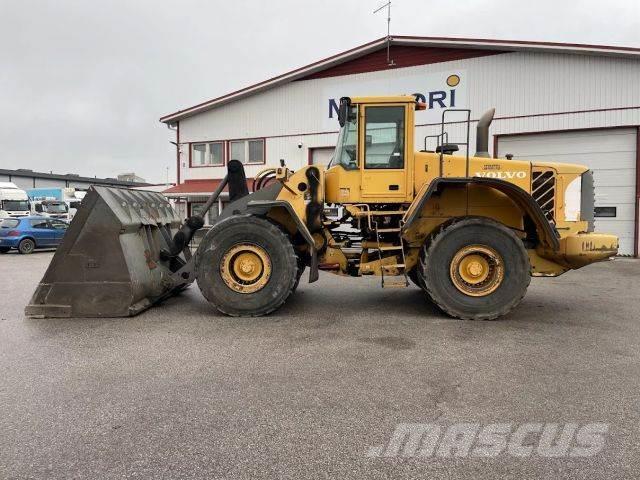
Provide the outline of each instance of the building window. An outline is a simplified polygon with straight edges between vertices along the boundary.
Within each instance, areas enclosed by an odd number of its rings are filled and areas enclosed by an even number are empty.
[[[617,217],[617,207],[613,206],[615,207],[595,207],[595,217],[598,217],[613,218]]]
[[[200,143],[192,145],[192,166],[220,166],[224,165],[224,142],[210,142],[208,143]]]
[[[249,140],[234,140],[229,142],[229,159],[237,160],[244,164],[261,164],[265,163],[264,152],[264,139],[253,139]]]
[[[219,215],[219,203],[217,202],[211,207],[207,213],[204,218],[205,225],[213,225],[216,221]],[[190,215],[196,215],[200,216],[205,205],[205,203],[195,202],[190,202],[189,205],[190,211]]]

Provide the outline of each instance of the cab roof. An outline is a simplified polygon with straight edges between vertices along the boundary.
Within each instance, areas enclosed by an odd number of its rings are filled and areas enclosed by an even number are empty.
[[[412,95],[399,95],[395,96],[372,96],[354,97],[350,97],[351,103],[355,104],[378,103],[416,103],[416,98]]]

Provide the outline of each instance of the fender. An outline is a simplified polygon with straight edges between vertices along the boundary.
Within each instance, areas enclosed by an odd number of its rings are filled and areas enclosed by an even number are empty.
[[[423,194],[414,203],[405,216],[403,228],[403,232],[415,222],[427,201],[442,187],[449,185],[465,185],[474,184],[486,186],[497,190],[505,194],[532,219],[536,227],[539,239],[542,243],[556,251],[560,249],[559,235],[554,226],[548,221],[539,205],[535,201],[531,195],[515,184],[496,178],[483,177],[461,178],[441,178],[433,180]]]
[[[241,173],[235,172],[239,179],[235,182],[238,186],[237,190],[239,193],[224,209],[218,218],[218,222],[230,216],[246,213],[250,213],[256,215],[266,215],[273,208],[284,208],[289,214],[294,221],[301,235],[309,246],[309,250],[311,257],[309,277],[309,284],[317,281],[319,277],[319,273],[317,256],[317,252],[313,238],[308,228],[295,212],[291,204],[283,200],[276,200],[280,193],[283,187],[282,182],[276,182],[248,195],[242,191],[242,185],[247,183],[244,179],[244,172],[241,163],[238,168]],[[230,196],[233,191],[230,187]],[[229,171],[231,174],[231,167]]]

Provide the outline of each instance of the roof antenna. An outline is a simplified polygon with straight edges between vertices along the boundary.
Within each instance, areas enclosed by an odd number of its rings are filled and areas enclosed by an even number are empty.
[[[386,38],[387,48],[387,62],[388,66],[396,66],[395,62],[391,59],[390,54],[390,48],[391,38],[390,33],[391,11],[391,0],[389,0],[387,3],[377,8],[373,13],[377,13],[386,7],[387,7],[387,34]]]

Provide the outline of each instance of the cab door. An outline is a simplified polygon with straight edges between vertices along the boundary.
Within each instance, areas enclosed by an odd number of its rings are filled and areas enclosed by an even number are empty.
[[[360,125],[361,123],[360,147],[361,157],[360,166],[362,178],[361,187],[361,197],[364,201],[373,202],[404,202],[410,199],[412,191],[408,184],[408,165],[409,153],[406,139],[407,119],[407,106],[400,104],[366,105],[361,110]]]

